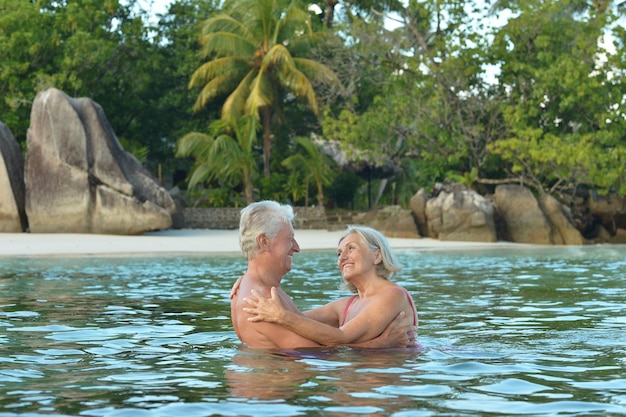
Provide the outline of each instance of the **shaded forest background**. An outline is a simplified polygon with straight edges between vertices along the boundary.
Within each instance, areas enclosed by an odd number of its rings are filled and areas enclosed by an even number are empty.
[[[397,204],[406,207],[416,191],[446,180],[460,182],[486,195],[499,183],[524,183],[538,194],[549,193],[562,200],[581,191],[626,195],[626,32],[623,26],[626,2],[567,0],[494,1],[479,5],[465,1],[325,0],[304,2],[277,0],[175,0],[163,15],[154,16],[135,0],[0,0],[0,118],[11,130],[25,152],[32,101],[37,93],[53,86],[75,97],[89,97],[101,105],[124,148],[135,155],[165,186],[185,189],[187,203],[193,206],[238,207],[257,199],[274,199],[298,205],[322,204],[326,207],[364,210],[374,205]]]

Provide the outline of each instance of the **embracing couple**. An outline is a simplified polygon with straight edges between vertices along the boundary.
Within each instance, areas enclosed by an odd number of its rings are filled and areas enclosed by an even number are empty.
[[[249,205],[241,211],[239,237],[241,250],[248,263],[247,271],[235,284],[231,293],[231,316],[235,332],[243,343],[253,348],[282,349],[328,346],[349,346],[359,348],[400,348],[417,346],[418,315],[408,290],[390,281],[401,269],[387,240],[381,233],[369,227],[353,225],[348,227],[339,240],[337,251],[337,263],[347,289],[355,294],[304,312],[299,311],[291,298],[280,286],[283,276],[292,269],[292,255],[300,250],[293,229],[293,207],[272,201],[260,201]]]

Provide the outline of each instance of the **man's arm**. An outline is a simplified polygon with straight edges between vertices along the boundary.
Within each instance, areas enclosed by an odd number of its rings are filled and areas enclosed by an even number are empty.
[[[282,326],[272,323],[268,323],[257,322],[248,324],[254,331],[259,333],[262,337],[264,339],[275,345],[278,349],[291,349],[313,347],[322,347],[320,344],[304,337]],[[252,347],[264,347],[262,346],[251,346]]]

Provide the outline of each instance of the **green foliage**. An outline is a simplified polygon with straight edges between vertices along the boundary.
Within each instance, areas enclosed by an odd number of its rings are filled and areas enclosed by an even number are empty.
[[[284,192],[286,192],[289,197],[290,201],[292,205],[300,205],[309,206],[309,199],[308,201],[309,194],[309,181],[304,180],[300,172],[295,171],[290,175],[288,176],[286,181],[284,185]]]
[[[149,149],[146,147],[141,145],[136,142],[131,142],[126,139],[122,137],[118,137],[118,140],[123,149],[133,155],[139,162],[144,163],[149,153]]]
[[[465,185],[469,189],[473,189],[474,184],[478,178],[478,171],[476,167],[473,167],[469,172],[465,172],[460,174],[456,172],[449,172],[446,179]]]
[[[234,193],[230,188],[210,188],[197,187],[197,188],[188,190],[185,197],[185,201],[188,206],[209,208],[224,207],[242,207],[248,204],[242,197],[240,193]]]
[[[216,182],[220,188],[231,188],[243,183],[243,193],[246,203],[254,202],[253,184],[258,175],[258,169],[254,152],[254,145],[256,141],[257,124],[254,116],[242,117],[235,125],[221,120],[214,121],[211,125],[208,134],[193,132],[189,133],[179,140],[176,153],[177,157],[194,157],[195,163],[189,181],[189,188],[194,189],[199,184]]]
[[[140,9],[137,0],[120,1],[116,0],[35,1],[13,0],[1,0],[0,6],[0,116],[21,143],[25,141],[32,103],[37,93],[53,86],[75,97],[89,97],[102,106],[117,136],[126,138],[129,142],[148,149],[147,163],[154,161],[172,167],[174,139],[181,136],[176,133],[198,129],[198,123],[189,113],[192,103],[186,87],[190,71],[184,67],[200,62],[195,53],[194,43],[186,42],[184,34],[198,17],[192,16],[172,15],[157,28],[148,24],[148,14]],[[171,5],[171,10],[182,14],[209,10],[210,1],[202,0],[179,0]],[[201,8],[183,10],[182,4],[197,3]],[[176,23],[178,19],[185,20],[186,30]]]
[[[624,180],[624,163],[617,160],[624,155],[624,119],[620,105],[626,92],[623,81],[624,65],[615,58],[623,54],[623,46],[616,56],[608,56],[606,64],[598,59],[607,55],[598,41],[614,17],[607,8],[581,8],[582,3],[548,1],[523,3],[518,4],[520,14],[497,33],[494,44],[494,55],[503,63],[499,86],[510,93],[502,107],[508,137],[493,143],[490,149],[509,164],[511,176],[518,176],[542,192],[565,190],[584,184],[605,192],[611,190],[626,191]]]
[[[338,209],[339,208],[355,210],[358,207],[367,207],[367,200],[357,201],[358,194],[359,189],[365,186],[365,181],[359,177],[354,173],[350,171],[343,171],[338,173],[338,174],[333,182],[329,187],[327,193]]]
[[[282,202],[288,202],[289,198],[289,194],[292,194],[292,190],[287,187],[288,194],[285,193],[285,184],[288,184],[290,175],[287,173],[272,172],[269,177],[262,176],[259,181],[259,200],[265,200],[267,199]]]
[[[313,183],[317,191],[317,202],[319,206],[324,206],[324,186],[331,185],[333,178],[333,162],[328,156],[323,154],[318,146],[311,140],[305,137],[297,137],[295,140],[298,146],[304,150],[304,154],[296,153],[287,158],[283,161],[283,165],[291,170],[295,177],[302,178],[302,183],[306,184],[305,191],[305,196],[308,202],[308,184]],[[294,183],[289,185],[291,190],[296,190]]]
[[[126,82],[130,82],[124,73],[124,64],[130,60],[119,59],[130,51],[137,43],[141,43],[142,19],[133,17],[131,10],[134,1],[125,7],[115,0],[102,0],[66,2],[44,1],[3,0],[0,4],[0,54],[3,58],[0,74],[0,113],[19,141],[24,140],[29,119],[30,107],[37,93],[52,86],[74,95],[88,95],[98,101],[103,97],[96,93],[112,92],[114,79],[117,87],[123,87]]]
[[[241,205],[258,197],[309,205],[313,189],[318,204],[355,209],[368,209],[368,184],[374,191],[382,181],[388,181],[380,203],[406,205],[417,189],[449,178],[473,187],[491,180],[518,178],[541,192],[560,193],[582,184],[602,192],[626,193],[626,121],[623,108],[626,91],[626,29],[618,23],[615,2],[567,0],[496,1],[493,11],[511,11],[512,17],[501,27],[487,28],[486,5],[456,0],[424,1],[368,1],[318,2],[324,13],[318,18],[295,0],[175,0],[156,25],[136,0],[0,0],[0,116],[24,148],[32,101],[38,92],[53,86],[73,96],[90,97],[101,105],[124,147],[150,167],[158,164],[171,171],[193,162],[189,194],[198,205]],[[307,137],[317,137],[339,145],[345,160],[337,169]],[[363,166],[393,168],[394,176],[369,182],[355,175]],[[262,129],[263,143],[258,143],[257,132],[239,118],[251,114]],[[390,31],[384,24],[381,12],[393,10],[397,27]],[[615,52],[609,54],[601,47],[611,33]],[[496,67],[495,82],[487,82],[486,69]]]

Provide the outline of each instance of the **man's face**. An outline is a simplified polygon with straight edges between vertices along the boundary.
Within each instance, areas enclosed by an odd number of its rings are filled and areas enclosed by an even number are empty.
[[[270,243],[269,247],[273,258],[277,265],[281,267],[285,274],[291,270],[292,266],[292,257],[295,252],[299,252],[300,248],[294,236],[294,231],[291,224],[286,224],[279,232],[274,239],[270,239]]]

